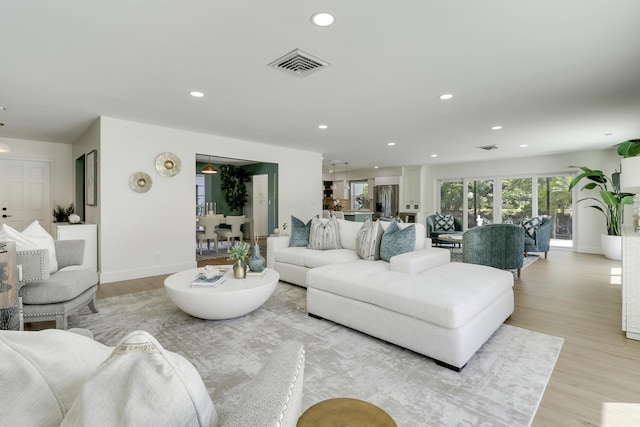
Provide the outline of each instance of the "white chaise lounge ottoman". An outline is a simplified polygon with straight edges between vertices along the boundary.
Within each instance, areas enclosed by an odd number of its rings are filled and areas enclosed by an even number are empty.
[[[431,268],[420,274],[409,274],[388,270],[388,264],[381,261],[360,261],[331,265],[311,269],[307,274],[307,310],[310,315],[330,320],[433,358],[439,364],[458,371],[462,369],[473,355],[514,311],[513,278],[512,273],[485,266],[461,263],[449,263]]]

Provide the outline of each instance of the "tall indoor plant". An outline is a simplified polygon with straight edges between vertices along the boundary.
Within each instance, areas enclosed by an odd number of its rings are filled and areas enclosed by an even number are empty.
[[[242,214],[243,207],[246,205],[248,198],[246,183],[251,180],[249,173],[242,168],[231,165],[224,165],[220,167],[221,177],[221,189],[225,196],[225,200],[230,209],[240,215]]]
[[[584,180],[588,181],[580,190],[590,190],[599,189],[600,199],[593,197],[588,197],[578,200],[578,202],[589,200],[597,202],[589,206],[599,211],[604,215],[606,223],[607,233],[602,240],[603,246],[603,251],[606,257],[612,259],[620,259],[621,243],[619,236],[622,234],[622,223],[624,208],[625,205],[633,204],[634,194],[620,191],[620,171],[615,171],[609,178],[603,171],[589,168],[585,166],[570,166],[582,170],[582,172],[574,178],[570,184],[570,190]],[[618,236],[618,239],[607,239],[605,236]],[[612,244],[607,243],[608,240],[614,240]]]

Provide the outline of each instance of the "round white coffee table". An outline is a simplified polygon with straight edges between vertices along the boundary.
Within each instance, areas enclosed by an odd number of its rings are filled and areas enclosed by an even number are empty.
[[[271,269],[265,269],[265,275],[261,278],[234,279],[232,270],[227,272],[225,282],[214,288],[195,288],[190,287],[192,281],[201,273],[203,269],[191,269],[173,274],[165,279],[164,285],[169,298],[183,311],[195,317],[210,320],[228,319],[241,316],[250,313],[266,302],[272,294],[279,280],[279,274]]]

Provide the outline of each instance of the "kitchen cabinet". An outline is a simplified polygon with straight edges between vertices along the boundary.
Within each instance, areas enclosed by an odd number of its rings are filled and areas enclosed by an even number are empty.
[[[418,212],[420,209],[420,174],[421,170],[419,166],[417,167],[407,167],[403,168],[402,182],[402,188],[401,192],[402,196],[402,200],[401,204],[403,212]]]
[[[56,240],[85,240],[84,263],[79,266],[72,266],[66,268],[68,269],[76,269],[85,268],[97,271],[98,269],[98,260],[97,253],[98,249],[97,224],[63,224],[53,223],[53,235]]]

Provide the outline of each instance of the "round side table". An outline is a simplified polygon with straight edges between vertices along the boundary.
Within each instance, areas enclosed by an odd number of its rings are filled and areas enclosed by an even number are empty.
[[[358,427],[397,427],[395,421],[383,410],[377,406],[367,402],[360,400],[348,398],[335,398],[320,402],[308,408],[299,419],[297,423],[297,427],[337,427],[341,426]]]

